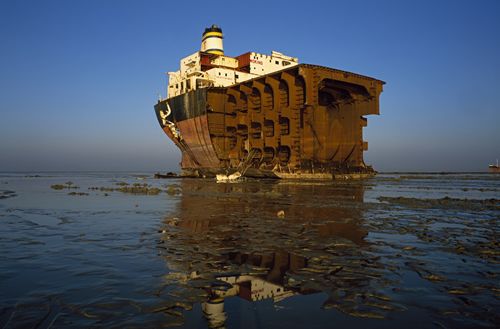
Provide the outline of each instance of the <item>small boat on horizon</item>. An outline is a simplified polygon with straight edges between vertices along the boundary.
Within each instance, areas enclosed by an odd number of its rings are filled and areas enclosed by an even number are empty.
[[[489,172],[492,173],[500,173],[500,169],[498,159],[496,160],[496,164],[490,164],[489,167]]]

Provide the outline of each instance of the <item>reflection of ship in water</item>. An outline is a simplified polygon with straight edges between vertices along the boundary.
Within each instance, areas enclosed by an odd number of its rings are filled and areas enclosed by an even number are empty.
[[[363,239],[367,232],[360,227],[361,211],[357,206],[364,201],[364,183],[356,183],[336,185],[328,183],[305,183],[265,181],[248,182],[244,184],[216,184],[190,179],[182,179],[182,186],[183,195],[179,207],[179,217],[183,218],[179,225],[195,233],[202,233],[214,226],[229,224],[242,218],[275,219],[277,211],[284,210],[287,223],[300,223],[308,227],[314,227],[320,236],[339,236],[358,244],[363,243]]]
[[[209,289],[209,299],[202,303],[202,309],[211,327],[218,327],[224,324],[226,319],[226,314],[224,311],[224,299],[236,296],[245,300],[252,302],[268,299],[278,302],[299,293],[294,289],[284,287],[283,279],[286,272],[297,270],[306,266],[306,258],[284,252],[277,252],[266,256],[253,254],[251,255],[238,253],[234,253],[229,257],[232,262],[238,264],[243,264],[243,262],[249,262],[254,265],[269,271],[259,276],[255,275],[243,274],[224,276],[218,276],[217,279],[229,285],[216,288]]]
[[[183,179],[180,183],[182,192],[177,211],[165,219],[164,238],[161,249],[171,271],[185,274],[186,281],[207,291],[205,300],[199,300],[211,327],[223,326],[226,318],[223,299],[234,296],[250,301],[273,299],[275,303],[297,294],[308,294],[356,283],[357,288],[366,286],[373,275],[367,273],[375,270],[374,262],[360,255],[361,249],[368,244],[364,241],[367,231],[362,228],[364,184],[359,182],[338,184],[328,183],[301,184],[286,182],[247,182],[239,184],[217,184],[210,181],[194,179]],[[279,218],[276,213],[282,209],[286,218]]]

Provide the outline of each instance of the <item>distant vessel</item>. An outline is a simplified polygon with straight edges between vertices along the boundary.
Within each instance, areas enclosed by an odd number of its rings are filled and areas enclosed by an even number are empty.
[[[490,164],[489,167],[489,172],[492,173],[500,173],[500,169],[498,160],[497,158],[496,164]]]
[[[236,57],[224,56],[222,29],[214,24],[203,32],[201,50],[180,60],[180,70],[170,73],[166,99],[159,99],[155,107],[157,118],[163,130],[182,152],[181,166],[183,176],[208,176],[238,174],[242,173],[246,176],[290,178],[356,178],[374,175],[374,170],[363,162],[363,153],[368,147],[362,136],[362,129],[368,124],[365,115],[379,114],[379,96],[383,89],[384,81],[353,73],[315,65],[299,64],[297,58],[274,51],[269,56],[251,51]]]

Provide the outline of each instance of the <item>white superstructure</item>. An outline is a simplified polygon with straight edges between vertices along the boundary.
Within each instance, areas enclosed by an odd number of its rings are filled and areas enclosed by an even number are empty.
[[[173,72],[168,72],[169,77],[169,81],[167,93],[167,99],[196,89],[210,87],[225,87],[246,81],[256,77],[264,75],[281,70],[288,67],[298,65],[298,58],[287,56],[281,53],[274,51],[269,55],[262,54],[254,52],[249,52],[236,57],[229,57],[224,55],[223,46],[222,42],[223,38],[222,30],[214,24],[211,27],[206,29],[202,37],[201,50],[180,60],[180,70]]]

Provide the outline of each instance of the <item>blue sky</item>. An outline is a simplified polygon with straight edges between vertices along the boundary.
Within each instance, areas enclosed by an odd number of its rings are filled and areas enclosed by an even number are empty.
[[[500,1],[328,1],[280,2],[266,1],[232,2],[226,6],[212,1],[197,2],[101,0],[71,1],[42,1],[0,0],[0,170],[120,170],[163,171],[179,169],[180,153],[161,131],[152,109],[160,92],[165,96],[166,82],[165,72],[177,70],[181,58],[198,50],[203,29],[214,23],[223,27],[225,54],[236,55],[252,50],[265,53],[276,50],[299,58],[300,62],[323,65],[375,77],[387,82],[381,98],[381,116],[368,116],[365,138],[370,145],[364,159],[380,171],[482,171],[500,155]]]

